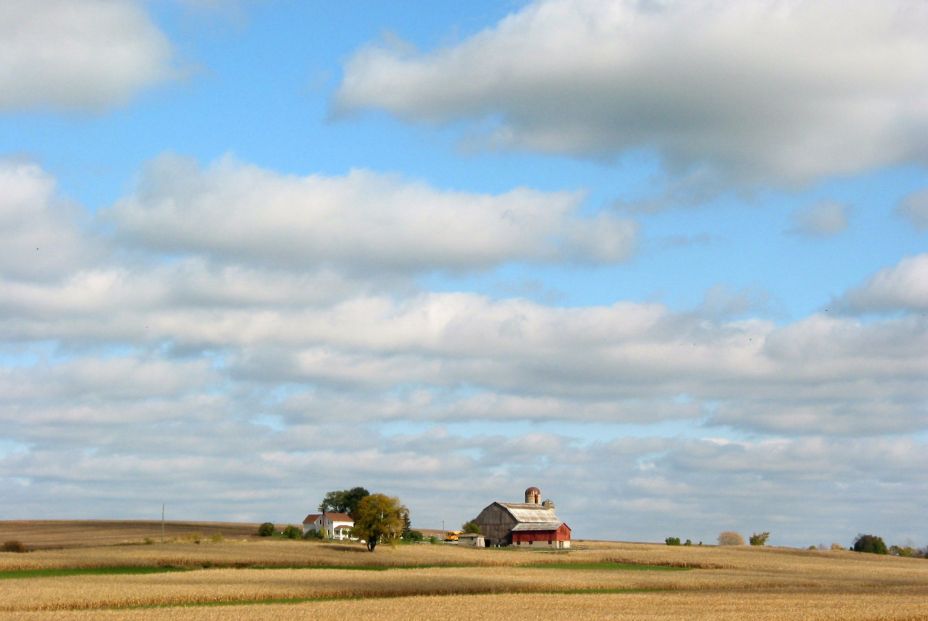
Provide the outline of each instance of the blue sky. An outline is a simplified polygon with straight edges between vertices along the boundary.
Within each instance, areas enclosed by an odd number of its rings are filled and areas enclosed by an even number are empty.
[[[401,496],[423,528],[466,520],[493,499],[518,498],[527,485],[541,486],[579,536],[658,541],[671,534],[711,542],[720,530],[770,530],[773,544],[846,543],[859,532],[876,531],[894,542],[924,544],[925,451],[928,357],[928,46],[922,40],[928,9],[919,2],[641,2],[618,0],[422,3],[197,0],[8,2],[0,17],[0,180],[0,228],[9,244],[0,254],[0,518],[147,517],[165,501],[179,518],[298,521],[328,489],[360,485]],[[878,500],[861,500],[859,487],[879,490]]]

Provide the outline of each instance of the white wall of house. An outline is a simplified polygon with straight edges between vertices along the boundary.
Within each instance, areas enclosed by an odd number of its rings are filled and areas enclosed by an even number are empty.
[[[349,534],[354,525],[354,521],[337,520],[328,515],[323,515],[318,517],[312,522],[303,524],[303,534],[311,531],[322,532],[325,538],[337,540],[347,540],[350,538]]]
[[[349,539],[350,530],[354,525],[354,521],[341,521],[329,520],[326,515],[326,522],[324,526],[327,537],[331,539],[342,540]]]

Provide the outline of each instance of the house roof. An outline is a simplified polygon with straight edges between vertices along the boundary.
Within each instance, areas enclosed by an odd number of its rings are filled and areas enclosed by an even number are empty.
[[[513,527],[512,532],[522,531],[557,531],[563,523],[561,522],[539,522],[537,523],[520,523]]]
[[[307,515],[302,524],[309,524],[315,522],[324,515],[330,520],[334,522],[349,522],[353,524],[354,522],[350,515],[345,513],[331,512],[327,512],[324,514],[317,513]]]

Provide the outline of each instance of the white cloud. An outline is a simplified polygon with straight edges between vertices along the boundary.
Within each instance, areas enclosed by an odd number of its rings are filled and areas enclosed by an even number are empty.
[[[371,46],[356,53],[348,62],[333,107],[340,112],[379,107],[406,119],[439,122],[466,119],[499,121],[490,143],[508,147],[595,157],[612,156],[635,150],[656,150],[672,172],[718,180],[792,184],[904,162],[925,162],[928,144],[928,6],[915,0],[814,2],[759,0],[732,3],[719,0],[643,2],[635,0],[539,0],[462,42],[424,54],[391,47]]]
[[[47,278],[66,273],[89,261],[97,254],[96,243],[81,229],[87,219],[82,210],[57,196],[54,179],[33,163],[0,159],[0,235],[4,242],[0,245],[0,276],[19,278]]]
[[[925,313],[928,309],[928,253],[902,259],[897,265],[882,269],[860,286],[848,292],[838,300],[837,307],[856,312],[908,311]]]
[[[138,189],[107,214],[117,239],[134,242],[91,263],[77,261],[91,234],[58,215],[52,180],[33,165],[8,166],[6,224],[20,226],[18,238],[60,229],[61,248],[77,248],[50,273],[28,274],[14,254],[0,283],[0,340],[15,344],[54,343],[99,357],[112,348],[139,348],[166,356],[213,357],[216,372],[237,387],[289,388],[279,402],[266,404],[265,413],[298,424],[332,408],[347,417],[402,421],[495,420],[576,421],[644,424],[674,419],[701,420],[738,429],[786,434],[875,434],[923,429],[928,324],[918,316],[889,317],[872,323],[823,313],[781,326],[753,319],[736,320],[758,304],[752,297],[713,289],[697,311],[676,313],[661,305],[621,302],[609,306],[563,307],[463,293],[428,293],[417,290],[411,278],[385,279],[385,270],[425,270],[438,266],[473,269],[519,258],[545,259],[581,242],[551,240],[566,228],[577,233],[602,227],[577,215],[577,196],[519,191],[498,196],[451,193],[373,173],[356,173],[343,177],[287,177],[226,159],[204,171],[184,160],[160,160]],[[859,307],[921,307],[922,256],[882,273],[847,298]],[[464,226],[449,234],[447,225],[458,211],[467,212]],[[164,263],[158,253],[172,250],[182,255]],[[411,205],[434,215],[422,221]]]
[[[122,103],[146,87],[171,77],[174,72],[170,65],[172,52],[169,42],[136,0],[4,0],[0,5],[0,111],[12,111],[36,108],[97,110]]]
[[[792,226],[789,231],[795,234],[810,237],[817,237],[822,238],[835,236],[847,229],[849,218],[849,209],[846,205],[831,201],[821,201],[797,210],[792,215]]]
[[[473,208],[468,227],[501,227],[473,253],[454,239],[448,255],[440,255],[437,242],[422,240],[441,264],[462,269],[520,257],[539,260],[579,242],[556,236],[564,223],[583,222],[575,194],[486,195],[452,193],[372,173],[331,178],[289,177],[226,160],[206,170],[167,160],[164,175],[152,174],[107,216],[115,231],[104,253],[88,228],[55,193],[53,179],[32,164],[3,164],[0,228],[28,240],[52,230],[70,258],[33,272],[11,254],[0,276],[0,483],[17,517],[49,517],[50,507],[68,505],[73,515],[143,517],[152,498],[167,501],[175,517],[292,520],[306,513],[325,491],[358,484],[401,495],[422,527],[465,520],[504,491],[539,483],[580,536],[660,539],[671,533],[709,541],[723,528],[750,529],[774,515],[780,542],[811,543],[838,531],[848,537],[879,519],[885,533],[919,533],[924,506],[924,444],[898,435],[923,432],[928,418],[928,321],[917,312],[863,319],[822,313],[784,324],[745,318],[763,299],[718,288],[693,312],[675,312],[661,304],[632,302],[568,307],[472,294],[421,291],[407,273],[391,281],[363,242],[328,251],[287,249],[301,260],[278,260],[272,245],[287,243],[289,228],[319,239],[300,209],[328,217],[322,231],[352,236],[357,221],[374,217],[403,269],[426,269],[412,261],[392,235],[450,237],[428,224],[421,229],[403,202],[425,196],[439,211]],[[879,489],[894,512],[859,507],[837,484]],[[901,283],[921,284],[921,256],[891,269],[911,274]],[[501,205],[514,209],[520,232],[493,219]],[[253,232],[250,210],[268,208],[268,228]],[[182,223],[186,212],[192,223],[175,247],[166,240]],[[725,442],[687,440],[692,434],[724,436]],[[243,254],[221,240],[223,234],[239,240]],[[536,203],[553,207],[555,217],[536,211]],[[809,508],[809,496],[829,501]],[[632,427],[635,437],[612,440]],[[461,472],[473,483],[461,489]]]
[[[69,506],[69,515],[142,517],[158,511],[163,500],[174,518],[264,520],[294,521],[312,509],[326,491],[357,484],[399,495],[410,508],[415,527],[460,524],[494,500],[518,500],[524,487],[535,485],[556,502],[559,515],[571,525],[576,537],[659,541],[669,534],[711,542],[720,530],[772,530],[775,545],[796,545],[836,541],[847,543],[860,531],[877,532],[892,542],[925,535],[924,525],[913,518],[924,513],[926,450],[924,443],[894,438],[869,440],[813,438],[724,443],[668,438],[630,438],[589,442],[563,435],[531,433],[515,438],[486,433],[464,438],[441,429],[386,437],[371,429],[362,443],[343,431],[347,424],[335,419],[311,436],[298,429],[278,434],[233,423],[187,423],[183,428],[151,426],[129,420],[123,427],[124,436],[110,436],[87,452],[79,444],[65,450],[43,445],[33,451],[0,456],[0,476],[13,517],[55,517],[43,500],[55,496],[57,506]],[[58,429],[62,436],[81,429],[76,423]],[[212,442],[206,443],[192,431],[208,432]],[[881,503],[864,502],[873,493],[880,493]],[[92,510],[80,499],[90,494],[94,500]],[[472,483],[460,486],[462,475]]]
[[[897,209],[899,213],[909,220],[916,229],[921,231],[928,230],[928,187],[913,193],[904,198]]]
[[[122,236],[157,251],[202,254],[213,258],[300,269],[330,267],[360,273],[411,273],[438,270],[480,270],[511,261],[568,261],[612,263],[626,259],[633,250],[636,232],[635,224],[607,215],[590,218],[579,214],[583,195],[575,192],[543,193],[521,187],[499,195],[446,191],[393,176],[358,169],[340,177],[282,175],[225,158],[204,170],[184,158],[164,157],[149,165],[138,191],[115,206],[109,214]]]

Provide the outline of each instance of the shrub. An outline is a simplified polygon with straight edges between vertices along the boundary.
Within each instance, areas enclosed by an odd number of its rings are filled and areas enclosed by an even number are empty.
[[[724,531],[718,535],[718,545],[723,546],[738,546],[746,544],[743,538],[739,533],[732,531]]]
[[[881,537],[868,534],[862,534],[857,537],[854,542],[852,547],[853,551],[887,555],[887,547]]]
[[[669,537],[665,538],[665,544],[669,546],[677,546],[681,545],[681,542],[679,537]]]
[[[834,551],[840,550],[844,550],[845,548],[838,543],[833,543],[830,545],[830,549]]]
[[[770,532],[763,532],[761,533],[754,533],[749,537],[749,541],[750,545],[755,546],[764,546],[770,535]]]
[[[920,555],[917,550],[910,546],[904,546],[892,545],[889,549],[889,553],[895,556],[904,557],[916,557]]]
[[[323,533],[318,530],[311,529],[306,531],[303,535],[303,539],[308,540],[323,540]]]
[[[275,531],[274,523],[269,522],[265,522],[260,525],[257,531],[259,536],[264,537],[268,537],[273,535]]]
[[[410,530],[402,535],[402,540],[409,542],[420,542],[424,540],[424,535],[420,531],[414,530]]]
[[[153,539],[149,537],[145,537],[142,542],[146,545],[152,545],[154,544],[154,540]]]
[[[28,551],[28,548],[21,542],[17,540],[11,540],[4,542],[0,551],[7,552],[20,553],[24,553]]]
[[[302,536],[302,531],[299,527],[292,525],[287,525],[282,532],[282,534],[285,538],[292,539],[300,539]]]
[[[683,545],[686,546],[692,546],[693,544],[691,540],[691,539],[687,538]],[[700,544],[701,546],[701,541]]]
[[[433,536],[429,537],[429,543],[432,544],[438,544],[440,541],[438,537],[436,536]]]

